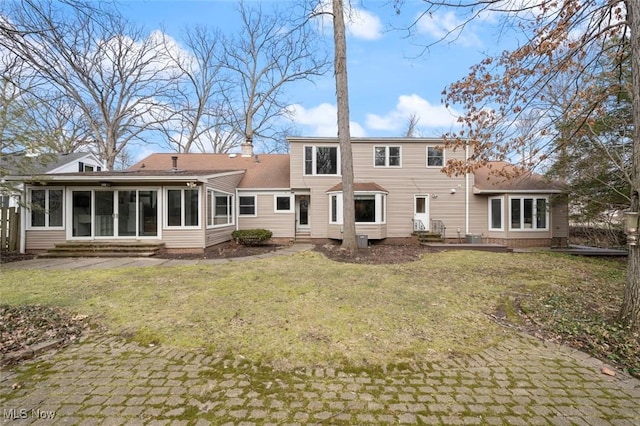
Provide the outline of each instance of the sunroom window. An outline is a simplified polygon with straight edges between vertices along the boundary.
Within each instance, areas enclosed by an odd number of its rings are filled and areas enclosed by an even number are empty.
[[[207,226],[229,225],[233,223],[233,195],[224,193],[211,190],[207,190]]]
[[[170,227],[195,227],[199,226],[199,189],[169,189],[167,192],[167,225]]]
[[[63,223],[63,193],[62,189],[32,189],[30,192],[30,210],[31,215],[30,224],[31,227],[62,227]]]

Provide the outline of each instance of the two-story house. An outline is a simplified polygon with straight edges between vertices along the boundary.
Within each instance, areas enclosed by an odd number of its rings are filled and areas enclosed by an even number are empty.
[[[33,252],[50,249],[56,244],[72,241],[104,242],[141,241],[163,243],[168,251],[199,251],[229,240],[234,229],[266,228],[272,231],[274,238],[291,240],[302,237],[318,241],[342,238],[342,193],[339,144],[336,138],[311,138],[291,137],[289,154],[252,154],[250,145],[243,146],[243,152],[236,154],[152,154],[125,171],[79,172],[42,176],[15,176],[10,179],[26,183],[25,206],[45,203],[38,210],[25,207],[22,234],[22,251]],[[395,241],[410,238],[413,230],[446,227],[449,242],[464,241],[466,235],[475,235],[483,241],[511,246],[545,246],[566,244],[568,228],[567,206],[560,187],[532,174],[509,181],[483,168],[471,174],[449,177],[441,171],[448,159],[466,159],[468,151],[442,149],[442,140],[422,138],[353,138],[352,143],[355,183],[355,215],[357,232],[373,240]],[[493,163],[492,168],[511,167],[504,163]],[[50,201],[60,197],[65,201],[54,206]]]

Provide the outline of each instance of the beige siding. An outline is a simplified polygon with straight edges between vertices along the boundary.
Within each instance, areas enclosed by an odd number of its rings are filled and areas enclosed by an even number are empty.
[[[256,199],[257,207],[257,216],[253,217],[249,216],[239,216],[238,221],[239,229],[253,229],[257,228],[270,230],[275,238],[293,238],[295,235],[295,213],[293,208],[294,200],[292,196],[292,211],[289,213],[275,212],[275,194],[280,195],[287,196],[292,194],[289,192],[240,192],[239,195],[254,195],[258,198]]]
[[[205,246],[208,247],[213,245],[223,243],[232,239],[231,233],[235,230],[235,225],[232,224],[227,226],[215,228],[207,229],[205,232]]]
[[[355,181],[359,183],[374,182],[384,188],[387,192],[386,237],[408,237],[413,229],[414,195],[429,195],[429,207],[430,219],[443,221],[449,232],[459,227],[464,231],[465,225],[465,176],[449,177],[442,173],[439,168],[426,167],[427,146],[438,146],[437,142],[414,141],[388,141],[358,142],[352,144]],[[309,143],[297,142],[291,144],[291,183],[292,189],[310,188],[311,192],[310,210],[311,232],[313,238],[326,238],[334,235],[335,231],[329,232],[329,198],[326,191],[333,186],[341,182],[341,176],[303,176],[304,145],[328,146],[332,144],[321,141],[309,141]],[[401,146],[402,167],[374,167],[374,146]],[[457,158],[464,159],[464,151],[455,152],[447,151],[444,159]],[[451,193],[452,188],[456,190],[455,194]],[[378,234],[383,238],[381,229]]]
[[[239,183],[244,175],[242,172],[237,174],[233,174],[222,176],[215,177],[208,179],[206,187],[216,189],[221,191],[233,194],[235,191]]]
[[[568,238],[569,234],[568,205],[568,196],[558,195],[551,198],[551,206],[552,234],[554,238]]]
[[[66,230],[27,230],[25,240],[25,251],[38,250],[45,250],[53,248],[56,244],[60,244],[66,241]]]
[[[162,241],[165,242],[167,248],[171,249],[174,248],[203,248],[205,247],[203,235],[204,234],[202,229],[164,229],[162,232]]]
[[[356,224],[356,235],[366,235],[370,239],[376,240],[377,239],[382,239],[387,238],[386,225],[382,224]],[[342,226],[334,224],[329,224],[328,229],[328,238],[335,239],[342,239]]]

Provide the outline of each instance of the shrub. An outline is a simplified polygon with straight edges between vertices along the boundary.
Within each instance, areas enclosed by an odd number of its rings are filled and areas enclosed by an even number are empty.
[[[246,246],[250,246],[259,245],[268,240],[272,237],[272,232],[268,230],[264,229],[248,229],[246,230],[235,230],[232,234],[232,238],[236,241]]]

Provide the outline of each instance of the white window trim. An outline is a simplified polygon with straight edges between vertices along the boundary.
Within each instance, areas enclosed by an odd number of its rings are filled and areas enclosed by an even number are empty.
[[[488,229],[491,231],[504,231],[505,216],[504,211],[505,211],[504,206],[504,198],[505,197],[501,196],[488,197]],[[492,200],[496,200],[496,199],[500,201],[500,228],[492,228]]]
[[[26,224],[26,230],[65,230],[66,214],[66,193],[64,187],[49,187],[29,187],[27,193],[28,194],[27,217],[25,220]],[[41,190],[45,191],[45,226],[32,226],[32,216],[31,218],[32,211],[31,207],[32,193],[33,189],[37,191]],[[49,226],[49,202],[50,196],[48,192],[52,190],[61,190],[62,192],[61,206],[62,210],[62,225],[58,226]]]
[[[200,187],[196,188],[198,192],[198,226],[185,226],[185,202],[184,193],[188,190],[194,190],[194,188],[172,187],[165,187],[163,194],[164,199],[166,200],[163,204],[163,217],[164,215],[163,225],[164,229],[173,230],[180,229],[191,230],[202,229],[203,223],[202,207],[203,199],[202,192]],[[167,209],[169,208],[169,201],[168,192],[174,190],[181,190],[181,225],[169,225],[168,222],[169,217]]]
[[[294,199],[293,194],[274,194],[273,198],[274,208],[274,213],[281,214],[287,214],[294,213]],[[289,206],[291,207],[287,210],[279,210],[277,204],[277,199],[280,198],[289,198],[290,202]]]
[[[258,198],[256,194],[238,194],[237,201],[237,213],[238,217],[257,217],[258,215]],[[240,204],[240,199],[243,197],[252,197],[254,200],[254,214],[245,214],[241,213]]]
[[[363,225],[385,225],[387,216],[387,198],[388,194],[386,192],[370,191],[365,192],[354,192],[354,198],[358,196],[375,195],[375,204],[376,208],[375,215],[376,221],[372,222],[355,222],[356,224]],[[330,224],[335,225],[343,225],[343,193],[341,192],[333,192],[329,193],[329,207],[328,211],[329,217],[328,219]],[[332,221],[332,205],[331,200],[332,196],[336,196],[337,200],[336,206],[337,212],[336,217],[336,221]]]
[[[548,232],[550,228],[550,219],[549,198],[548,196],[534,195],[524,195],[520,196],[510,196],[508,204],[508,212],[509,230],[517,232]],[[523,200],[525,199],[533,199],[535,202],[533,206],[532,228],[524,228],[524,209]],[[537,228],[533,227],[536,223],[537,211],[537,199],[544,199],[546,208],[545,211],[545,228]],[[511,208],[513,199],[520,199],[520,222],[522,226],[521,228],[513,228],[512,225]]]
[[[440,147],[436,145],[431,145],[426,147],[426,159],[425,163],[427,168],[435,168],[440,169],[445,166],[446,162],[446,151],[444,147]],[[442,165],[437,166],[431,165],[429,165],[429,148],[439,148],[442,152]]]
[[[402,146],[396,145],[378,145],[373,147],[373,168],[402,168]],[[389,162],[390,156],[390,152],[389,148],[399,148],[399,155],[400,165],[390,165]],[[376,165],[376,148],[385,148],[385,165]]]
[[[205,201],[206,205],[205,221],[206,225],[206,229],[213,229],[227,227],[235,225],[235,218],[234,209],[235,205],[234,200],[234,194],[223,191],[220,191],[213,188],[206,188],[206,200],[210,192],[212,194],[211,205],[209,205],[208,201]],[[231,220],[225,224],[215,224],[209,225],[209,214],[213,212],[213,218],[215,218],[215,210],[212,208],[215,204],[215,200],[216,194],[228,196],[229,200],[228,207],[230,207],[229,215]]]
[[[303,148],[303,152],[302,171],[304,176],[330,176],[332,177],[337,176],[341,176],[341,156],[340,147],[335,145],[304,145]],[[337,161],[336,168],[337,174],[317,174],[317,148],[332,148],[336,149],[336,163]],[[312,150],[312,173],[307,175],[306,170],[306,148],[311,146]]]

